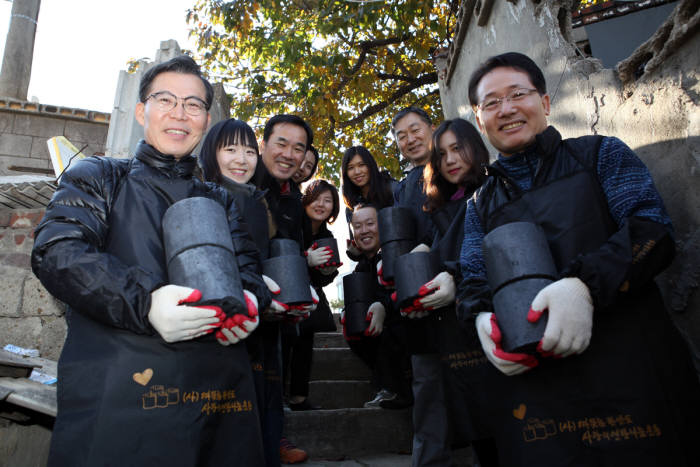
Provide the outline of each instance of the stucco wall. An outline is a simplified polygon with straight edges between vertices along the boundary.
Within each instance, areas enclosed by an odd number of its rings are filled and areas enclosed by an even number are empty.
[[[658,35],[655,45],[644,50],[650,64],[659,63],[652,70],[649,64],[640,79],[622,83],[615,69],[604,69],[598,60],[578,58],[571,42],[570,15],[560,0],[542,0],[538,5],[531,0],[494,0],[490,16],[483,26],[479,26],[473,16],[450,63],[439,62],[441,97],[445,118],[462,117],[474,121],[468,102],[467,86],[472,70],[487,57],[509,51],[522,52],[534,59],[544,72],[552,102],[552,111],[549,121],[566,137],[594,134],[617,136],[633,148],[650,169],[673,220],[677,236],[678,255],[671,269],[659,279],[671,314],[693,349],[696,365],[700,369],[700,246],[700,115],[700,64],[697,1],[679,1],[679,7],[691,8],[674,20],[672,34]]]

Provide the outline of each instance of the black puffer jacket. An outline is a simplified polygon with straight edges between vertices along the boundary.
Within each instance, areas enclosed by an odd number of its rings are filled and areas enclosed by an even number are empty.
[[[227,192],[213,184],[202,182],[191,176],[197,160],[190,157],[178,161],[160,153],[143,141],[137,147],[135,158],[130,160],[92,157],[81,161],[65,173],[41,223],[36,230],[36,238],[32,256],[32,268],[47,290],[72,308],[102,323],[144,334],[155,333],[147,319],[151,292],[168,283],[160,223],[165,210],[177,200],[201,195],[216,200],[226,208],[243,285],[258,297],[260,310],[269,305],[270,295],[260,276],[258,253],[254,243],[240,226],[242,219],[236,206]],[[116,245],[116,237],[110,234],[115,222],[119,223],[127,219],[135,222],[128,227],[134,230],[133,243]],[[129,190],[117,206],[113,205],[126,177],[136,178],[141,182],[124,187]],[[122,257],[133,261],[118,260],[113,254],[104,254],[111,247],[124,249]],[[147,213],[143,219],[135,219],[127,211]],[[148,210],[140,211],[132,208],[149,205]],[[160,213],[157,219],[147,217]],[[60,242],[59,248],[51,248]]]
[[[173,159],[141,141],[134,159],[86,158],[70,169],[63,177],[41,224],[37,228],[32,260],[33,271],[50,293],[70,305],[66,318],[70,329],[58,363],[57,417],[53,431],[49,465],[167,465],[171,466],[216,465],[229,461],[233,449],[241,466],[264,464],[257,403],[246,345],[221,346],[212,335],[174,343],[166,343],[148,322],[152,291],[168,283],[161,229],[162,216],[170,205],[186,197],[203,196],[225,205],[243,286],[258,296],[260,309],[269,305],[270,295],[258,273],[258,252],[252,240],[241,227],[242,220],[237,207],[225,190],[193,178],[194,158]]]

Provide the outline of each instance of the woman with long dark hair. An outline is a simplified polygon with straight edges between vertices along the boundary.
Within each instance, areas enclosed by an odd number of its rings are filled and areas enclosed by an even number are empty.
[[[345,206],[345,213],[349,231],[348,249],[347,253],[350,258],[356,261],[361,253],[354,244],[353,233],[350,227],[353,209],[358,203],[371,204],[379,210],[394,205],[393,191],[397,183],[387,171],[380,171],[375,159],[364,146],[354,146],[347,149],[344,154],[341,163],[342,185],[342,193]]]
[[[475,127],[466,120],[458,118],[443,122],[433,133],[430,159],[423,172],[426,200],[423,209],[429,213],[436,229],[431,250],[437,253],[442,263],[442,271],[421,288],[419,300],[401,313],[410,318],[422,318],[412,320],[406,325],[410,340],[429,344],[420,351],[422,365],[431,368],[426,374],[437,375],[426,382],[421,374],[414,374],[414,378],[423,380],[422,384],[414,384],[414,397],[416,406],[424,407],[423,411],[448,420],[444,431],[429,433],[433,437],[451,438],[458,444],[472,443],[482,466],[498,465],[495,448],[487,433],[474,430],[465,400],[470,394],[464,392],[463,376],[470,363],[461,361],[461,365],[443,365],[442,360],[453,364],[455,356],[467,356],[480,349],[478,341],[463,335],[456,321],[455,308],[456,283],[459,283],[459,257],[464,231],[464,218],[466,210],[466,201],[485,180],[484,166],[488,164],[488,151]],[[421,433],[417,429],[416,435],[420,439]],[[445,395],[438,398],[435,394]]]
[[[332,316],[330,306],[322,288],[333,282],[342,263],[329,262],[332,254],[327,247],[318,247],[316,242],[323,238],[334,238],[327,225],[334,222],[339,213],[339,197],[336,187],[325,180],[317,179],[307,184],[302,199],[304,210],[304,244],[311,283],[318,295],[319,303],[308,319],[299,323],[298,328],[286,326],[282,338],[285,379],[289,379],[289,407],[293,410],[309,410],[321,408],[314,405],[308,400],[309,382],[312,360],[314,332],[323,331],[335,331],[335,326]]]

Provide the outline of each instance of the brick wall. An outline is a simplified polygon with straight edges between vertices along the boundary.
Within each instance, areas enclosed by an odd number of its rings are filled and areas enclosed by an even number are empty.
[[[79,149],[88,144],[87,148],[83,150],[84,154],[104,153],[110,116],[104,113],[79,109],[68,108],[0,98],[0,175],[15,175],[28,172],[16,169],[20,167],[38,169],[37,174],[52,168],[46,142],[48,138],[56,136],[65,136]]]
[[[64,316],[65,308],[63,304],[51,296],[43,287],[31,271],[30,255],[33,244],[33,231],[43,217],[44,209],[15,209],[0,211],[0,295],[0,348],[9,343],[28,348],[38,348],[44,358],[58,359],[66,334],[66,326]]]

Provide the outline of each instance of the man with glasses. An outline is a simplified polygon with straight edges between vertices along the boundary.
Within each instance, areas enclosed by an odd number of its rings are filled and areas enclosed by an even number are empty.
[[[258,326],[258,308],[263,309],[270,303],[270,294],[259,274],[258,251],[242,225],[243,220],[227,192],[212,184],[206,184],[191,176],[197,160],[191,155],[207,127],[213,91],[192,59],[182,55],[149,69],[141,80],[135,118],[144,128],[144,139],[137,145],[133,159],[84,158],[64,174],[37,230],[32,257],[33,271],[50,293],[67,304],[68,335],[59,361],[58,413],[53,432],[49,465],[156,465],[181,466],[206,465],[263,465],[261,436],[250,364],[245,346],[237,344]],[[226,317],[227,311],[215,306],[197,306],[201,292],[169,283],[160,223],[166,210],[178,200],[197,196],[211,198],[225,207],[249,313]]]
[[[458,318],[479,337],[487,361],[473,370],[471,403],[475,419],[487,425],[497,440],[501,465],[579,466],[620,465],[700,465],[693,440],[698,438],[698,381],[681,340],[667,314],[653,278],[670,264],[675,252],[671,222],[647,168],[627,145],[615,138],[595,135],[565,140],[547,121],[551,105],[543,73],[529,57],[518,53],[507,53],[487,59],[471,76],[468,94],[479,128],[499,152],[498,160],[488,168],[489,179],[468,203],[460,262],[463,280],[458,289]],[[483,237],[501,225],[523,221],[539,225],[544,232],[560,278],[538,292],[519,319],[533,323],[547,319],[543,337],[533,353],[507,353],[501,346],[502,335],[493,307],[482,250]]]

